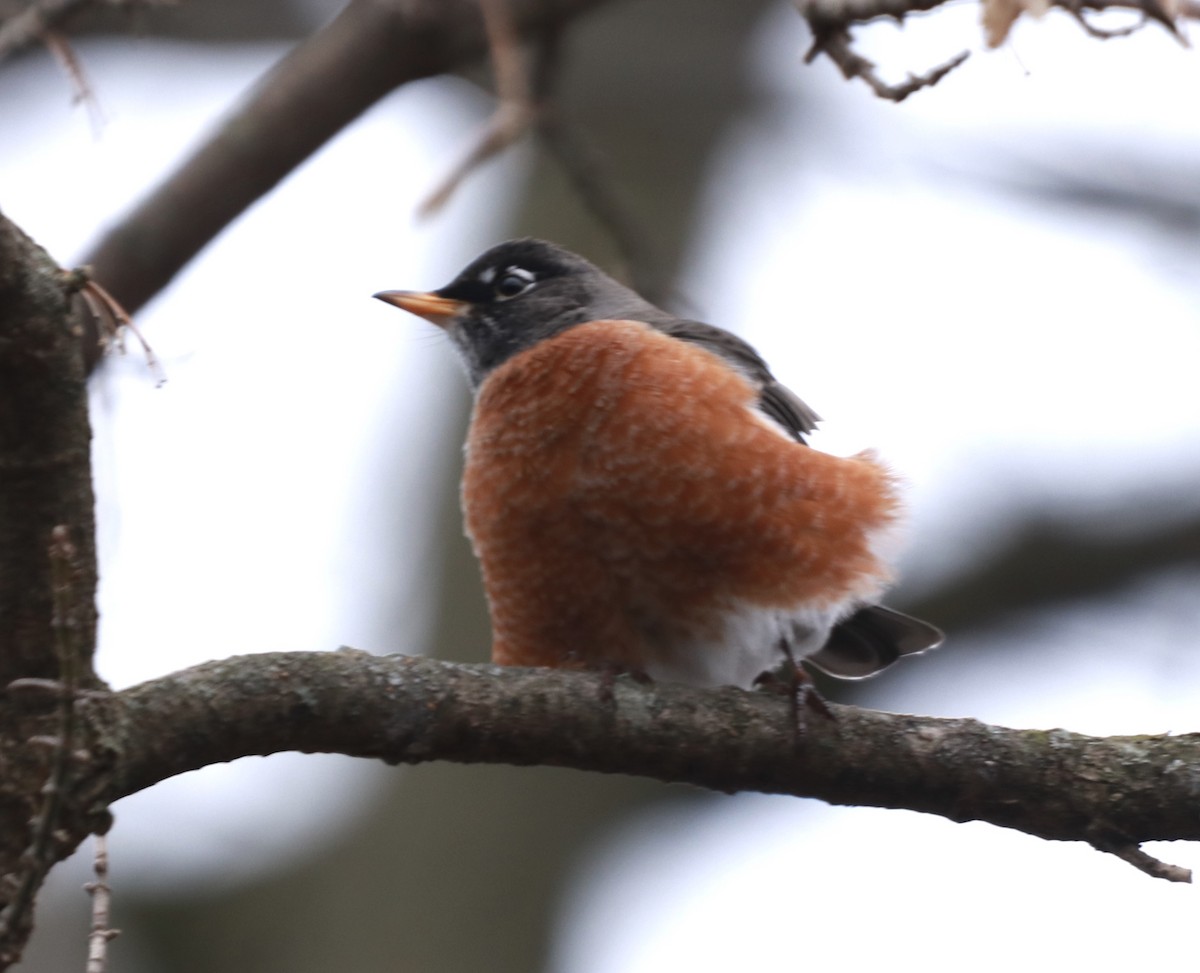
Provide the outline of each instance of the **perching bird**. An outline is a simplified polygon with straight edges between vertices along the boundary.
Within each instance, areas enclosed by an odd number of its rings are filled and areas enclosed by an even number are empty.
[[[618,669],[691,685],[751,685],[763,672],[802,658],[835,677],[872,676],[900,657],[937,647],[943,634],[930,624],[875,604],[891,578],[887,559],[901,512],[894,477],[868,452],[844,459],[809,448],[804,439],[819,417],[776,379],[751,346],[725,330],[663,312],[580,257],[551,243],[524,238],[499,244],[481,255],[446,286],[433,292],[383,291],[375,297],[425,318],[446,331],[462,360],[475,396],[461,492],[467,531],[481,564],[493,630],[493,659],[499,664]]]

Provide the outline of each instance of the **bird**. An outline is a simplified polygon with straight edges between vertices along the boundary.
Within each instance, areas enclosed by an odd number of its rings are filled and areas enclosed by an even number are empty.
[[[834,677],[852,680],[874,675],[900,658],[940,646],[944,636],[937,627],[878,603],[889,584],[903,514],[898,479],[870,451],[843,458],[823,452],[807,443],[821,417],[779,381],[751,345],[727,330],[661,310],[584,258],[551,242],[526,237],[497,244],[468,264],[450,283],[434,291],[386,290],[372,296],[431,322],[449,335],[474,396],[460,493],[467,535],[480,562],[497,664],[617,671],[695,687],[752,686],[765,674],[805,662]]]

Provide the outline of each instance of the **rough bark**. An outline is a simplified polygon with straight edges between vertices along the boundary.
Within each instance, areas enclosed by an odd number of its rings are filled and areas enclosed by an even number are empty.
[[[1200,839],[1200,822],[1193,810],[1200,798],[1200,734],[1097,738],[1061,730],[1014,730],[970,720],[908,716],[829,704],[830,718],[813,709],[798,736],[787,697],[729,689],[702,691],[593,674],[448,663],[424,658],[339,653],[265,653],[212,662],[131,688],[117,696],[119,720],[109,739],[120,755],[106,795],[112,800],[206,764],[285,750],[344,753],[398,764],[443,760],[467,763],[543,764],[597,772],[633,774],[729,792],[747,790],[818,798],[831,803],[912,809],[962,821],[981,820],[1049,839],[1092,842]]]
[[[69,853],[94,824],[91,801],[65,801],[72,737],[88,748],[85,726],[74,734],[74,713],[55,687],[64,683],[83,693],[98,686],[90,665],[96,630],[94,528],[84,361],[81,340],[81,306],[71,298],[82,281],[64,272],[16,226],[0,215],[0,968],[17,957],[31,925],[31,898],[49,866]]]

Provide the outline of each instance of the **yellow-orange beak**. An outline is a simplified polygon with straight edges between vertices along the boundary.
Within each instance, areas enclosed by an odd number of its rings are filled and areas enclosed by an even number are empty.
[[[465,313],[471,306],[468,302],[446,298],[431,292],[399,291],[384,291],[374,294],[375,298],[419,316],[442,328],[447,327],[453,319]]]

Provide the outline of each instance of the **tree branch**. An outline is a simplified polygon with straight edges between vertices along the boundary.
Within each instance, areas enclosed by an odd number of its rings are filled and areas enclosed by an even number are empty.
[[[803,740],[795,743],[787,700],[772,694],[733,690],[699,691],[618,678],[610,700],[604,676],[551,670],[459,665],[421,658],[343,653],[271,653],[211,662],[134,687],[118,695],[117,766],[101,790],[111,802],[161,780],[208,764],[284,750],[343,753],[398,764],[438,760],[557,766],[609,773],[625,773],[731,792],[747,790],[818,798],[828,803],[911,809],[962,821],[981,820],[1047,839],[1084,841],[1129,860],[1133,848],[1147,840],[1200,839],[1200,778],[1190,769],[1200,764],[1200,734],[1099,738],[1057,730],[1013,730],[968,720],[905,716],[830,704],[834,719],[810,719]],[[1185,871],[1163,866],[1162,877],[1180,878]]]
[[[96,616],[91,601],[95,586],[93,497],[90,476],[90,430],[86,409],[86,389],[79,336],[82,307],[72,303],[73,278],[63,273],[55,262],[15,225],[0,215],[0,419],[0,685],[21,677],[59,677],[52,624],[54,589],[49,551],[53,530],[67,524],[69,537],[79,549],[84,575],[80,587],[89,605],[81,618],[81,644],[92,646]]]
[[[964,52],[919,75],[909,74],[905,82],[897,85],[885,83],[877,73],[875,64],[854,50],[852,29],[880,19],[890,19],[902,24],[910,14],[927,12],[943,5],[948,0],[794,0],[796,8],[808,23],[814,39],[806,58],[807,64],[823,53],[837,65],[847,79],[862,78],[879,97],[898,102],[916,91],[934,85],[966,60],[969,52]],[[1006,41],[1013,25],[1024,14],[1039,15],[1050,7],[1059,7],[1076,19],[1090,36],[1105,40],[1126,36],[1150,21],[1158,23],[1186,47],[1188,43],[1178,27],[1178,20],[1197,17],[1198,7],[1195,0],[982,0],[982,19],[987,45],[994,49]],[[1142,24],[1110,31],[1100,28],[1086,18],[1085,11],[1101,11],[1119,9],[1142,14]]]
[[[811,63],[819,54],[824,54],[837,65],[846,79],[862,78],[878,97],[899,103],[915,92],[934,85],[967,60],[969,52],[963,51],[941,64],[920,75],[909,74],[904,83],[892,84],[884,82],[878,73],[875,63],[853,50],[853,39],[849,29],[843,26],[823,28],[820,34],[815,34],[813,43],[805,57],[805,63]]]
[[[186,161],[102,239],[86,258],[96,278],[133,314],[223,228],[368,107],[403,83],[443,73],[484,56],[488,44],[476,0],[354,0],[327,26],[294,49],[261,80],[234,111]],[[567,20],[607,0],[510,0],[513,27],[524,36]]]
[[[90,741],[77,718],[74,695],[99,685],[91,665],[96,631],[94,523],[85,378],[81,342],[82,301],[72,301],[81,279],[65,272],[16,226],[0,215],[0,462],[0,969],[18,959],[32,925],[32,899],[47,870],[72,850],[97,820],[73,803],[76,740]]]

